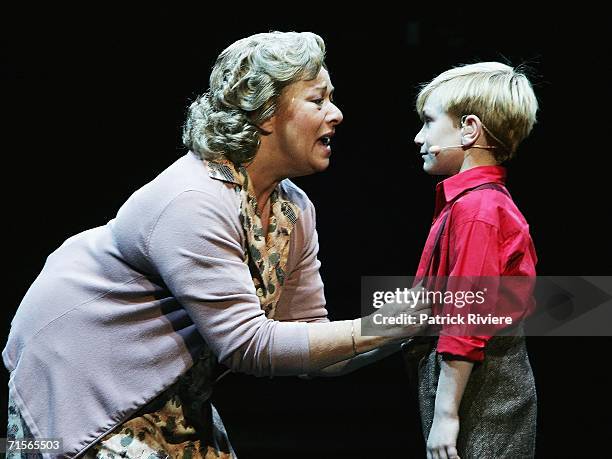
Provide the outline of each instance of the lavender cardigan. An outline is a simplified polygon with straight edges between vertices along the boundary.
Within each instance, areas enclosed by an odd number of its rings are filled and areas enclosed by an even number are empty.
[[[10,371],[9,392],[35,438],[63,438],[63,457],[79,457],[86,448],[167,388],[192,366],[194,358],[206,342],[221,361],[236,371],[257,375],[296,375],[310,371],[307,326],[303,322],[328,320],[320,274],[314,208],[304,193],[287,179],[281,183],[281,191],[302,210],[292,234],[287,270],[288,274],[274,320],[267,319],[260,307],[248,267],[244,264],[245,236],[239,220],[239,200],[229,180],[212,177],[204,163],[192,153],[187,153],[145,186],[134,193],[107,224],[72,236],[47,258],[43,270],[27,292],[13,320],[7,344],[2,354],[5,366]]]

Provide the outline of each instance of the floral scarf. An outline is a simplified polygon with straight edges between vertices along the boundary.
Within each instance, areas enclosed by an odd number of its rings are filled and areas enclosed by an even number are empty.
[[[257,200],[249,177],[245,167],[237,166],[227,160],[206,161],[210,177],[233,183],[234,189],[240,198],[240,220],[244,229],[246,238],[245,262],[249,267],[259,300],[267,318],[274,318],[276,308],[286,276],[286,267],[289,250],[290,235],[299,216],[299,208],[285,197],[281,184],[274,189],[270,196],[270,213],[267,234],[264,233],[261,217],[257,208]]]

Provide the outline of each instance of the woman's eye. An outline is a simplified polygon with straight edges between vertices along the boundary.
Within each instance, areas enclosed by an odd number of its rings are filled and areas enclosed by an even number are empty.
[[[313,100],[314,103],[318,105],[322,105],[325,99],[321,98]]]

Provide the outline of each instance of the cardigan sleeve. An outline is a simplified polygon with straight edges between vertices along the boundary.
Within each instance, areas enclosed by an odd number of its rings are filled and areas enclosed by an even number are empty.
[[[248,267],[244,262],[244,252],[238,227],[232,219],[232,209],[212,194],[201,191],[192,190],[183,192],[173,199],[162,211],[146,242],[146,254],[171,293],[185,309],[207,343],[220,361],[230,366],[233,370],[259,376],[270,375],[297,375],[309,370],[309,349],[307,327],[304,323],[280,322],[266,318],[260,306]]]

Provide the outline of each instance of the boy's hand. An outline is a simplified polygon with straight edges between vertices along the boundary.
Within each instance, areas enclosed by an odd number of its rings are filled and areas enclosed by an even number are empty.
[[[435,414],[427,442],[427,459],[459,459],[458,453],[456,447],[456,442],[459,431],[459,418],[457,415],[443,414]]]

